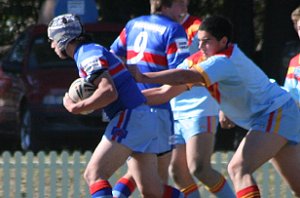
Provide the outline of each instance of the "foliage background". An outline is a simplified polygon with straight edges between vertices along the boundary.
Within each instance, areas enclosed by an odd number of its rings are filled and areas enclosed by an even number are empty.
[[[287,62],[291,56],[298,52],[298,47],[299,40],[290,20],[290,14],[296,7],[300,5],[300,0],[200,0],[190,0],[190,4],[189,9],[191,14],[198,16],[202,18],[208,15],[219,14],[225,15],[232,20],[235,28],[235,40],[248,56],[254,59],[267,74],[271,78],[275,78],[281,85],[286,71]],[[28,26],[37,22],[40,9],[45,0],[0,0],[0,47],[4,48],[12,44],[18,34]],[[149,13],[149,0],[96,0],[100,16],[99,20],[111,22],[126,23],[130,18]]]

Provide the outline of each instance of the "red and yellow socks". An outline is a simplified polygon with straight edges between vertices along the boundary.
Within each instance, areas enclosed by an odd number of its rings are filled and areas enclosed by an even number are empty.
[[[211,193],[215,194],[216,197],[221,198],[235,198],[235,196],[234,192],[224,177],[225,176],[221,176],[219,180],[214,186],[210,187],[206,187]]]
[[[260,197],[260,192],[258,186],[256,185],[252,185],[254,186],[250,186],[243,189],[237,192],[237,198],[260,198],[261,196]]]
[[[190,185],[185,188],[184,188],[180,190],[183,194],[184,192],[185,198],[200,198],[200,195],[198,187],[196,183],[194,183]]]

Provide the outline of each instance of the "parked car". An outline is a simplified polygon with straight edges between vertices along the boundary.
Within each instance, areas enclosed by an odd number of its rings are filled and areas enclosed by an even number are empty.
[[[14,138],[12,144],[18,144],[23,150],[36,150],[45,149],[53,143],[63,139],[62,146],[65,146],[75,138],[82,143],[90,141],[99,141],[106,125],[106,119],[101,110],[88,115],[74,115],[66,111],[62,104],[62,99],[70,84],[79,76],[73,59],[62,60],[55,54],[48,41],[47,32],[47,26],[43,25],[34,25],[25,30],[18,38],[6,55],[2,59],[0,65],[1,70],[0,73],[0,135],[7,136]],[[108,47],[119,34],[123,26],[119,24],[112,24],[99,23],[84,25],[87,33],[97,42]]]

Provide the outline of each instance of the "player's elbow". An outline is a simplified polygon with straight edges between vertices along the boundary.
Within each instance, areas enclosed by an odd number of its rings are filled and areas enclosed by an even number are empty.
[[[108,97],[111,98],[111,102],[113,102],[117,100],[119,95],[118,96],[118,92],[115,90],[114,90],[110,92]]]
[[[107,100],[109,104],[117,100],[118,98],[118,92],[114,86],[109,86],[111,87],[107,87],[106,91],[104,92],[106,100]]]

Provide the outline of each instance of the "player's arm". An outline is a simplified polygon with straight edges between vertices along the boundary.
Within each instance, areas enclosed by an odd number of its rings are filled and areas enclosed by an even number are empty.
[[[172,86],[168,85],[162,85],[164,86],[153,88],[147,89],[142,91],[142,92],[145,96],[147,99],[147,104],[150,105],[159,105],[167,102],[174,97],[180,94],[188,89],[189,88],[185,85]]]
[[[114,85],[114,83],[111,77],[108,72],[104,72],[96,78],[93,82],[96,87],[96,89],[92,95],[86,99],[83,100],[76,103],[73,102],[68,95],[67,93],[63,99],[63,103],[66,109],[70,112],[74,114],[78,114],[85,111],[89,111],[99,109],[104,107],[115,101],[118,97],[118,93]]]
[[[219,121],[221,128],[228,129],[235,127],[235,123],[230,120],[224,113],[224,112],[220,110],[219,113]]]
[[[192,68],[188,70],[182,69],[174,69],[166,70],[158,72],[151,72],[141,73],[138,68],[137,66],[132,65],[128,67],[129,70],[136,80],[136,81],[144,83],[153,83],[164,84],[175,85],[190,84],[188,83],[201,85],[205,84],[204,78],[203,77],[196,69]]]

